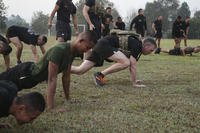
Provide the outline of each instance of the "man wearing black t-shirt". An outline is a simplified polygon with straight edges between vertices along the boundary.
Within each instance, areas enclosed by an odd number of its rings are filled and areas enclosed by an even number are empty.
[[[70,15],[72,16],[72,20],[74,25],[75,33],[78,34],[78,28],[76,12],[76,8],[72,1],[73,0],[57,0],[56,4],[52,12],[48,22],[48,26],[50,29],[52,25],[52,21],[54,17],[56,12],[57,12],[57,17],[56,28],[57,34],[56,34],[58,42],[64,42],[70,40],[71,40],[71,34],[70,19]]]
[[[0,36],[0,54],[2,54],[4,58],[5,64],[7,71],[10,67],[10,59],[9,54],[12,50],[12,49],[9,45],[7,39],[5,38],[1,35]]]
[[[25,44],[31,45],[31,49],[34,56],[35,63],[36,62],[37,62],[39,58],[39,56],[37,52],[36,46],[39,46],[41,51],[44,55],[45,51],[45,49],[43,45],[47,42],[47,37],[43,35],[38,35],[34,33],[34,32],[27,28],[18,26],[12,26],[8,28],[6,36],[10,44],[11,41],[16,47],[17,49],[16,55],[17,57],[17,64],[20,64],[21,62],[21,56],[23,48],[23,46],[22,42],[27,43]]]
[[[189,32],[190,22],[190,17],[186,17],[185,21],[183,21],[183,28],[185,36],[184,37],[184,44],[187,48],[187,41]]]
[[[174,23],[173,22],[172,32],[172,36],[174,39],[175,44],[175,48],[179,48],[180,47],[181,39],[184,37],[183,24],[181,16],[178,16]]]
[[[103,25],[103,29],[102,36],[104,36],[109,35],[110,31],[110,26],[113,22],[113,18],[111,14],[112,10],[111,7],[107,7],[106,10],[106,12],[103,17],[103,22],[102,20],[104,27]]]
[[[0,118],[2,117],[6,117],[10,115],[13,115],[19,124],[23,124],[26,123],[31,122],[36,118],[44,111],[45,107],[45,100],[43,96],[40,93],[34,92],[29,93],[21,96],[17,96],[18,89],[16,85],[13,82],[2,80],[0,82]],[[0,124],[0,128],[9,128],[9,125],[5,124]]]
[[[100,4],[99,5],[98,1],[94,0],[86,0],[85,4],[83,8],[83,15],[88,25],[89,30],[94,30],[97,35],[97,38],[100,39],[101,37],[101,25],[102,27],[101,19],[100,15],[104,13],[101,12],[101,8],[102,8]]]
[[[137,33],[141,35],[143,38],[146,33],[147,27],[146,20],[146,16],[145,18],[143,9],[139,9],[138,12],[139,15],[135,17],[132,21],[130,25],[130,30],[132,30],[133,24],[135,24],[134,29],[135,27],[136,33]]]
[[[120,71],[130,67],[130,72],[133,85],[134,86],[138,87],[142,87],[145,85],[142,85],[140,81],[136,80],[136,63],[139,59],[141,55],[142,54],[146,55],[151,53],[152,52],[153,52],[156,47],[156,43],[153,38],[148,38],[144,39],[143,43],[136,38],[132,36],[128,36],[128,48],[130,55],[125,56],[118,48],[119,44],[118,38],[116,38],[116,35],[110,35],[100,39],[93,49],[92,54],[79,66],[72,66],[71,69],[71,73],[78,74],[83,74],[91,69],[92,67],[97,66],[102,66],[105,59],[108,59],[113,61],[116,62],[116,63],[104,70],[100,72],[98,72],[94,74],[95,84],[99,86],[101,86],[105,85],[105,77],[106,75]]]
[[[115,25],[116,25],[116,29],[125,30],[125,23],[123,22],[121,17],[118,17]]]
[[[158,16],[158,18],[153,22],[152,27],[153,30],[155,34],[155,36],[157,43],[158,48],[157,49],[155,53],[155,54],[159,53],[160,47],[160,43],[162,36],[162,21],[163,17],[162,16]]]

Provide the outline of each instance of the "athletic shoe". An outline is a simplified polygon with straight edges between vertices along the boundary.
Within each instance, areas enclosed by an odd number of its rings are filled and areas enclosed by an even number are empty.
[[[155,54],[160,54],[161,50],[161,48],[157,48],[155,52]]]
[[[21,64],[22,63],[19,59],[19,61],[17,61],[17,65]]]
[[[102,73],[98,72],[96,73],[94,73],[94,81],[97,86],[101,86],[105,85],[105,81],[104,76]]]

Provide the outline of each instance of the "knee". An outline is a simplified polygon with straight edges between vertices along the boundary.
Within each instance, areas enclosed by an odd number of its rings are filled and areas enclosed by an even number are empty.
[[[129,59],[125,59],[127,60],[123,60],[122,63],[122,68],[124,68],[124,69],[130,66],[130,62]]]

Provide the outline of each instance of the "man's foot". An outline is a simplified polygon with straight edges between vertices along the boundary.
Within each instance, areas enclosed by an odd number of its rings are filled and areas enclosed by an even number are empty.
[[[155,52],[155,54],[160,54],[161,50],[161,48],[157,48]]]
[[[18,65],[22,63],[19,59],[17,62],[17,66]]]
[[[101,72],[96,72],[98,73],[94,73],[94,81],[97,86],[101,86],[105,85],[105,81],[104,76]]]

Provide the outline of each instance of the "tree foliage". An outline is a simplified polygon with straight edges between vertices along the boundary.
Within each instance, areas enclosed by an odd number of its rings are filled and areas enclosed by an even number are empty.
[[[178,15],[179,15],[184,19],[186,19],[186,17],[190,17],[191,13],[189,6],[188,6],[187,2],[183,2],[181,6],[178,10]]]
[[[0,31],[4,31],[6,27],[6,9],[7,9],[4,3],[3,4],[3,0],[0,0]]]
[[[48,26],[47,28],[48,20],[48,14],[45,14],[41,11],[36,11],[38,12],[34,12],[32,19],[31,26],[34,31],[39,33],[42,34],[47,34],[48,32]]]
[[[29,27],[29,23],[26,22],[26,20],[22,18],[18,15],[13,15],[13,14],[7,19],[6,24],[7,22],[7,27],[9,27],[13,25],[16,25],[25,27]]]

